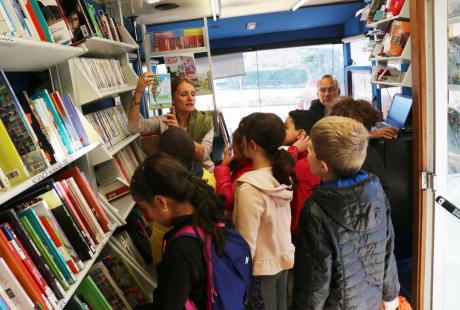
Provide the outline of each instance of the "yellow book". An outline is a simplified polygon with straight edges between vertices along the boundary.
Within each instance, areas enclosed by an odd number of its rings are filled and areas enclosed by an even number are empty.
[[[203,28],[186,28],[188,29],[184,29],[184,36],[202,36],[203,34]]]
[[[2,121],[0,119],[0,139],[1,143],[0,152],[0,167],[6,175],[11,186],[13,186],[29,178],[29,173],[26,168],[10,137]]]

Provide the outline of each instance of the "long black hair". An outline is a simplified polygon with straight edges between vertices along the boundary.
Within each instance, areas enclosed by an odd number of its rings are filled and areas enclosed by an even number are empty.
[[[243,139],[244,137],[247,144],[252,140],[265,151],[265,154],[271,159],[273,175],[280,184],[292,185],[295,180],[294,168],[295,164],[294,158],[285,150],[281,148],[283,144],[286,135],[283,121],[276,115],[272,113],[261,113],[257,112],[244,117],[239,124],[238,131],[241,137],[240,141],[240,149],[243,149]]]
[[[180,203],[189,202],[192,204],[194,211],[192,217],[192,226],[199,227],[211,236],[217,248],[219,253],[223,252],[224,244],[223,231],[215,225],[217,223],[225,221],[224,208],[222,201],[215,193],[212,187],[201,179],[194,176],[180,163],[170,156],[163,153],[158,153],[147,158],[136,170],[132,178],[130,186],[133,197],[149,202],[156,195],[162,195],[175,200]]]

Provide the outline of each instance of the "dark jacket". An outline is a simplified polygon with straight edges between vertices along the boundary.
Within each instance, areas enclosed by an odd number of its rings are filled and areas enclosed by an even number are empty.
[[[393,252],[394,246],[394,234],[390,214],[390,207],[379,182],[375,176],[361,172],[356,177],[331,184],[323,183],[314,189],[312,198],[308,201],[302,211],[299,224],[294,271],[294,300],[292,309],[347,309],[378,310],[382,300],[390,301],[398,296],[399,290],[396,262]]]
[[[390,187],[388,183],[384,166],[383,162],[380,156],[374,147],[369,144],[367,150],[366,158],[361,169],[362,170],[369,172],[373,174],[379,178],[381,184],[384,191],[388,199],[390,196]]]
[[[157,266],[158,280],[158,286],[155,290],[153,296],[153,304],[145,305],[135,309],[150,309],[183,310],[187,296],[198,306],[198,309],[205,309],[206,305],[206,272],[202,244],[197,238],[186,236],[182,236],[168,243],[169,239],[181,228],[191,224],[191,216],[185,216],[176,219],[174,223],[174,228],[166,233],[164,239],[167,243],[167,247],[162,260]]]
[[[316,99],[312,101],[311,102],[309,110],[309,111],[313,113],[317,119],[318,120],[319,120],[325,117],[325,106],[321,103],[319,99]]]

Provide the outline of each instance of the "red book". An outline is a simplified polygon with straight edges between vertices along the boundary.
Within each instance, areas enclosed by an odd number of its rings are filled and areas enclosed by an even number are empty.
[[[31,0],[20,0],[26,2],[26,8],[29,13],[29,14],[39,36],[42,41],[48,42],[48,41],[37,17],[30,1]]]
[[[127,182],[130,182],[130,178],[120,158],[119,154],[115,154],[114,157],[114,158],[116,161]]]
[[[42,294],[40,288],[31,275],[28,271],[22,260],[19,255],[13,247],[9,242],[7,238],[0,228],[0,254],[3,258],[8,266],[11,270],[26,292],[33,302],[38,304],[42,309],[50,309],[51,305],[47,302],[45,297]]]
[[[57,178],[60,180],[72,177],[75,181],[95,216],[102,229],[106,234],[110,229],[110,222],[102,207],[99,202],[85,176],[83,175],[78,167],[74,167],[67,170],[58,175]]]
[[[61,184],[70,200],[73,206],[75,211],[78,215],[82,222],[91,239],[95,245],[99,244],[99,242],[94,231],[91,226],[89,222],[81,208],[81,207],[76,198],[72,193],[68,186],[65,179],[61,183]]]

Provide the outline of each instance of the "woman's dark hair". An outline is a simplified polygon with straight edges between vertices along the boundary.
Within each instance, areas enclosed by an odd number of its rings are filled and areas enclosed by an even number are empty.
[[[238,130],[241,137],[240,149],[243,150],[243,145],[242,141],[245,137],[247,145],[252,140],[265,151],[265,153],[272,161],[273,176],[277,179],[280,184],[292,185],[295,179],[294,170],[295,162],[292,156],[285,150],[280,148],[283,144],[285,137],[285,130],[283,121],[276,115],[272,113],[252,113],[241,120],[239,124]]]
[[[373,108],[370,102],[363,100],[356,100],[351,97],[341,97],[334,103],[330,106],[328,116],[342,116],[352,118],[362,123],[366,128],[369,132],[374,127],[376,123],[382,120],[382,117],[380,112]]]
[[[186,131],[180,128],[176,127],[171,127],[165,131],[161,134],[158,147],[160,152],[162,152],[171,156],[180,162],[189,170],[191,169],[195,154],[195,147],[193,139]]]
[[[242,142],[242,138],[238,129],[237,127],[233,132],[232,135],[232,143],[233,147],[236,147],[238,152],[241,154],[242,154],[241,144]]]
[[[224,207],[221,200],[215,193],[213,189],[201,179],[196,177],[187,171],[185,167],[169,155],[162,153],[158,153],[147,158],[136,170],[131,180],[130,188],[132,196],[136,199],[147,201],[151,201],[155,195],[162,195],[180,202],[190,202],[194,209],[192,217],[192,225],[203,229],[206,233],[210,235],[215,243],[219,253],[223,253],[224,245],[224,241],[222,229],[217,227],[216,223],[225,221],[224,211]]]
[[[194,83],[190,80],[184,77],[178,76],[171,80],[171,92],[174,96],[174,94],[177,90],[179,86],[183,83],[188,83],[193,86],[195,87]]]
[[[311,129],[318,120],[318,119],[311,111],[307,110],[303,110],[295,109],[297,110],[290,111],[288,115],[292,120],[296,130],[301,130],[301,129],[305,131],[307,135],[311,135],[310,134]]]

